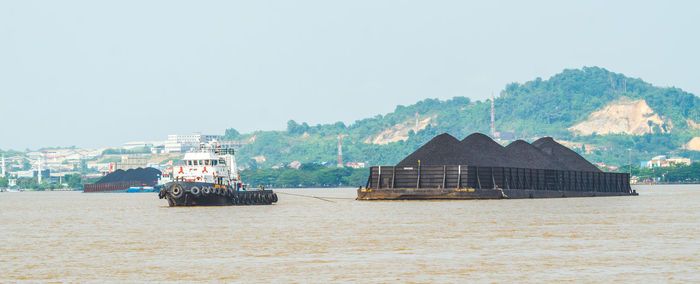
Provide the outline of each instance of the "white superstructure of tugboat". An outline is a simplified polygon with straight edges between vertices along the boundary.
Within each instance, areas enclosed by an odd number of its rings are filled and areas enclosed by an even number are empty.
[[[237,172],[234,149],[227,146],[219,145],[215,140],[205,144],[200,144],[199,150],[186,153],[183,159],[183,164],[174,166],[169,181],[162,186],[159,192],[159,198],[167,200],[170,206],[220,205],[267,205],[277,202],[277,196],[273,191],[259,189],[249,190],[246,184],[242,183]]]

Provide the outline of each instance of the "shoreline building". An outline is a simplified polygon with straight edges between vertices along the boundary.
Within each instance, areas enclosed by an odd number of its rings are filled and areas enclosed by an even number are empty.
[[[125,170],[141,168],[146,168],[148,164],[148,157],[145,155],[122,155],[120,162],[116,162],[114,166],[115,170]]]
[[[187,135],[179,135],[175,134],[173,135],[168,135],[167,141],[165,142],[163,151],[166,153],[179,153],[186,152],[192,149],[195,149],[199,147],[200,143],[206,143],[211,141],[215,139],[220,141],[222,136],[216,135],[191,134]]]
[[[676,157],[668,158],[664,155],[654,156],[650,161],[644,161],[640,163],[641,167],[653,168],[658,167],[667,167],[673,165],[685,165],[687,166],[691,164],[691,160],[688,158]]]

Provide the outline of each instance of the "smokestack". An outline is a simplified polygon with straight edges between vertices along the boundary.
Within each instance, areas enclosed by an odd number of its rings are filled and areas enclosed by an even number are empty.
[[[338,135],[338,158],[337,167],[343,167],[342,150],[342,135]]]

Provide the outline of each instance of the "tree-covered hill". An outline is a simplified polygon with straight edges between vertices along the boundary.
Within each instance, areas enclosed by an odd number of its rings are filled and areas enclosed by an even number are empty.
[[[633,161],[646,160],[657,154],[671,154],[700,159],[700,151],[681,150],[682,145],[695,136],[700,136],[700,128],[694,123],[700,123],[700,98],[677,88],[664,88],[656,87],[639,79],[631,78],[596,67],[585,67],[581,69],[568,69],[546,80],[539,78],[529,82],[508,84],[494,100],[497,131],[513,132],[516,139],[532,140],[538,137],[551,136],[559,140],[570,142],[574,149],[593,162],[603,162],[610,165],[627,165],[628,147],[633,152]],[[265,168],[294,161],[305,163],[336,163],[338,136],[342,134],[344,161],[366,162],[372,165],[393,165],[436,135],[447,132],[458,138],[462,138],[473,132],[489,133],[491,100],[474,101],[464,97],[456,97],[449,100],[427,99],[410,106],[397,106],[394,112],[360,120],[350,125],[341,122],[311,126],[306,123],[288,122],[286,131],[260,131],[243,135],[232,129],[227,130],[226,138],[248,142],[239,151],[239,164],[257,168]],[[596,134],[580,135],[568,128],[585,121],[594,113],[619,100],[644,100],[663,123],[656,124],[649,120],[648,132],[641,135],[617,134]]]

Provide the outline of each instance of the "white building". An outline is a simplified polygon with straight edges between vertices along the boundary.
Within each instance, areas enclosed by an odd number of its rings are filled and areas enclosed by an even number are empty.
[[[220,140],[222,136],[214,135],[190,134],[188,135],[168,135],[168,138],[164,145],[164,152],[167,153],[187,152],[191,149],[195,149],[199,147],[200,143],[206,143],[210,141],[215,139]]]
[[[677,157],[673,157],[666,160],[669,164],[683,165],[687,166],[691,165],[691,161],[689,158]]]
[[[365,168],[366,164],[361,162],[347,162],[346,165],[347,167],[356,168],[354,169]]]
[[[110,170],[111,163],[103,163],[91,162],[87,162],[86,165],[88,169],[93,169],[100,172],[109,172]]]
[[[667,156],[663,155],[653,157],[650,161],[641,162],[641,166],[644,167],[654,168],[655,167],[668,167],[672,165],[686,165],[686,166],[690,165],[692,161],[688,158],[678,157],[667,158]]]
[[[148,155],[121,155],[121,162],[116,162],[116,170],[124,170],[141,168],[145,168],[148,163]]]

